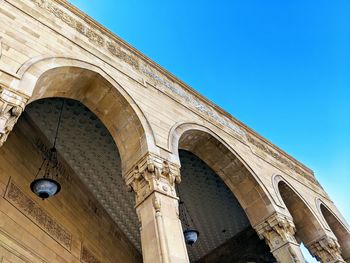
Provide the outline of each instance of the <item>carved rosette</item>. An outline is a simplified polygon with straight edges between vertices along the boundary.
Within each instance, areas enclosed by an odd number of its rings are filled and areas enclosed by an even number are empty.
[[[6,140],[9,134],[12,130],[19,117],[23,111],[25,107],[28,97],[25,95],[15,91],[0,86],[0,148]]]
[[[334,239],[330,237],[326,236],[320,239],[319,239],[311,244],[308,245],[309,250],[312,255],[319,261],[326,263],[345,262],[342,257],[341,255],[341,251],[339,243]]]
[[[287,243],[291,243],[298,244],[294,236],[295,232],[295,227],[292,219],[280,214],[274,214],[258,225],[255,228],[260,238],[261,239],[265,239],[271,250],[272,251],[276,250],[282,246]]]
[[[151,193],[155,191],[163,194],[169,196],[176,198],[175,183],[180,183],[181,179],[180,174],[180,170],[178,165],[171,163],[164,159],[160,157],[150,154],[148,154],[140,160],[133,170],[126,174],[125,180],[130,189],[134,191],[136,195],[136,205],[140,204],[143,200],[147,198]]]

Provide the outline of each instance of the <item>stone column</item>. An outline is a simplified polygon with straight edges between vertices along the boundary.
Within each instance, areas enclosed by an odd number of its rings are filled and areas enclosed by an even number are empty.
[[[283,215],[276,213],[271,216],[261,223],[254,227],[258,234],[261,239],[265,239],[270,248],[272,253],[278,262],[283,263],[305,263],[305,260],[300,249],[299,245],[294,236],[295,232],[295,227],[293,221],[289,218]]]
[[[307,244],[307,246],[311,254],[319,261],[323,263],[334,263],[338,262],[345,263],[345,262],[341,255],[341,251],[340,246],[336,239],[332,238],[328,236],[325,236],[311,243]]]
[[[125,178],[126,182],[135,193],[136,197],[136,210],[140,223],[141,238],[143,258],[143,263],[188,263],[189,261],[181,224],[179,217],[178,200],[175,189],[175,183],[180,183],[180,178],[179,167],[155,155],[149,154],[141,159],[132,171],[126,174]]]
[[[25,107],[28,97],[20,93],[7,88],[1,87],[0,85],[0,148],[6,140],[9,134],[12,130],[20,115],[23,111]]]

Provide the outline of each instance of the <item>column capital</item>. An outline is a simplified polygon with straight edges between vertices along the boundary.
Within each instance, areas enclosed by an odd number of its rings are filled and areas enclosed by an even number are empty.
[[[260,239],[265,239],[268,244],[272,250],[277,249],[282,246],[286,243],[293,243],[298,244],[294,236],[295,232],[295,226],[291,218],[281,214],[275,213],[256,226],[255,227]]]
[[[337,240],[331,237],[327,236],[324,236],[319,239],[313,242],[308,244],[307,246],[311,254],[318,260],[324,263],[345,262],[341,255],[341,249],[339,244]]]
[[[259,224],[254,227],[258,234],[261,239],[265,239],[277,261],[281,262],[306,263],[303,256],[298,243],[294,235],[295,233],[295,226],[291,217],[279,213],[275,213],[269,217]]]
[[[164,158],[161,157],[154,154],[148,153],[137,162],[133,168],[129,172],[125,174],[124,178],[126,182],[130,189],[134,191],[136,195],[136,207],[152,193],[157,192],[175,198],[176,198],[175,183],[181,183],[180,169],[179,165],[170,162]]]
[[[26,104],[28,100],[28,96],[23,94],[19,92],[3,86],[0,86],[0,148],[6,140],[9,134],[12,130],[19,117],[24,110]]]

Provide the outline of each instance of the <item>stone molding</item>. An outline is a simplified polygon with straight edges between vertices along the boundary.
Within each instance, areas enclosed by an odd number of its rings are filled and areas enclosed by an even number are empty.
[[[136,207],[144,200],[153,192],[158,192],[165,195],[176,198],[175,183],[180,183],[181,179],[179,166],[166,160],[166,159],[160,157],[152,154],[148,154],[141,158],[131,171],[124,176],[126,183],[130,189],[135,192],[136,196]]]
[[[341,249],[339,244],[337,240],[328,236],[325,236],[321,238],[308,245],[308,248],[310,252],[317,260],[322,262],[325,263],[345,262],[341,255]]]
[[[277,249],[278,249],[287,243],[291,243],[298,244],[294,236],[295,232],[295,226],[291,218],[281,214],[277,213],[269,217],[261,223],[254,227],[258,234],[260,239],[265,239],[270,248],[272,252]]]
[[[0,86],[0,148],[6,140],[10,132],[11,132],[19,117],[24,110],[26,104],[28,100],[28,96],[25,95],[13,90]]]

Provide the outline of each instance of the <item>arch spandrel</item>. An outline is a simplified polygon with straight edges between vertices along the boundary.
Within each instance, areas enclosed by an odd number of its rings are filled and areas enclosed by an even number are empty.
[[[93,112],[94,112],[107,128],[115,141],[120,152],[122,162],[123,174],[127,171],[141,158],[149,152],[157,152],[154,142],[153,133],[145,117],[131,97],[115,80],[98,66],[79,60],[71,58],[39,58],[27,63],[18,71],[21,76],[21,80],[14,83],[14,89],[22,91],[30,97],[28,103],[40,99],[52,97],[60,97],[74,99],[80,101]]]

